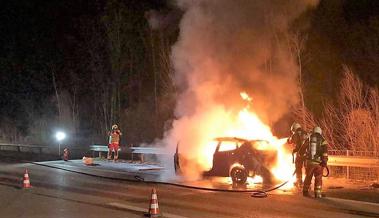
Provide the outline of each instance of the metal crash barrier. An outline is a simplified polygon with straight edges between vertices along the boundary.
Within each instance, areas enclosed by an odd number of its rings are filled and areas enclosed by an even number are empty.
[[[144,162],[144,155],[148,154],[161,155],[166,155],[168,154],[165,150],[161,148],[151,147],[128,147],[126,151],[124,152],[129,153],[131,153],[131,157],[132,161],[134,158],[134,154],[140,154],[141,163],[142,162]],[[92,156],[95,157],[97,156],[101,158],[102,156],[102,152],[108,152],[108,146],[104,145],[92,145],[91,144],[90,149],[92,152]],[[98,152],[98,155],[96,155],[96,152]],[[121,151],[121,149],[118,150]]]
[[[337,177],[341,177],[349,179],[358,180],[363,180],[367,181],[372,180],[379,180],[379,153],[375,151],[365,151],[343,150],[329,150],[328,153],[330,154],[329,157],[328,165],[331,166],[332,174]]]
[[[48,146],[38,145],[17,144],[4,143],[0,143],[0,150],[10,151],[25,152],[32,152],[36,150],[37,150],[39,154],[41,154],[43,153],[43,149],[48,149]]]
[[[96,152],[98,152],[98,157],[101,158],[102,158],[102,152],[103,152],[107,153],[108,151],[108,146],[104,145],[90,145],[90,151],[92,151],[92,157],[95,157]],[[120,147],[118,150],[119,151],[121,151]]]

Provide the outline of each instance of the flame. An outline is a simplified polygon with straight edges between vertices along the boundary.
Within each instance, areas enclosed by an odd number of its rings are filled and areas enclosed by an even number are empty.
[[[251,109],[249,104],[240,110],[238,114],[235,118],[230,114],[225,115],[225,114],[214,112],[209,114],[208,120],[213,124],[217,124],[219,126],[206,128],[206,129],[214,131],[203,132],[203,145],[198,152],[190,152],[193,153],[197,153],[196,156],[200,165],[205,169],[211,169],[213,158],[213,154],[217,145],[213,138],[218,137],[238,137],[251,140],[265,140],[258,144],[256,149],[261,150],[275,150],[277,154],[277,161],[274,165],[271,171],[279,181],[290,181],[282,188],[287,189],[292,187],[295,180],[294,176],[292,174],[294,170],[294,166],[292,163],[292,156],[291,152],[285,149],[286,138],[279,139],[273,135],[270,127],[264,123],[262,121],[256,113]],[[242,99],[248,103],[252,101],[252,98],[245,92],[241,92],[240,95]],[[257,176],[253,178],[249,178],[248,183],[253,184],[263,180],[262,178]],[[226,146],[226,150],[231,148]],[[209,141],[213,141],[210,144]]]
[[[255,177],[248,177],[247,182],[247,186],[248,188],[252,188],[257,184],[261,184],[263,182],[263,178],[261,176],[257,175],[253,176]],[[233,182],[231,178],[232,177],[229,177],[225,178],[225,183],[229,184],[233,184]]]
[[[251,102],[252,100],[252,98],[245,92],[241,92],[240,95],[244,101],[245,100]]]

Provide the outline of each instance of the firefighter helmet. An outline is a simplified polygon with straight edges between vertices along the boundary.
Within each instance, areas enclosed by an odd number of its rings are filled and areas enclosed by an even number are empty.
[[[317,133],[321,135],[322,133],[322,131],[320,127],[318,126],[316,126],[313,131],[315,133]]]
[[[113,126],[112,124],[112,129],[118,129],[118,125],[114,124]]]
[[[301,125],[300,124],[295,122],[296,123],[293,123],[291,127],[291,131],[294,133],[297,129],[301,128]]]

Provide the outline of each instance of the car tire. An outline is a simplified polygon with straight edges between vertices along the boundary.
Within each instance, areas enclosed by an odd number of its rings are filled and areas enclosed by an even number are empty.
[[[240,166],[236,166],[232,168],[230,172],[230,176],[234,184],[245,184],[247,180],[248,174],[248,173],[244,167]]]

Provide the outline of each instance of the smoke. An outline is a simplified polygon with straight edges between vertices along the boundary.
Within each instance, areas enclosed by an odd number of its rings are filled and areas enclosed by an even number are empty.
[[[145,12],[145,17],[147,20],[151,29],[156,30],[163,29],[167,29],[173,26],[177,27],[176,26],[176,22],[177,23],[181,16],[181,12],[180,10],[160,11],[154,10],[150,10]]]
[[[202,165],[202,159],[197,157],[204,151],[200,144],[213,137],[221,136],[225,127],[231,123],[231,119],[245,104],[241,99],[239,93],[245,90],[252,98],[252,106],[263,122],[267,124],[273,124],[287,112],[291,105],[298,103],[297,67],[289,51],[287,33],[288,25],[308,7],[316,5],[318,1],[303,0],[177,0],[177,6],[184,11],[180,26],[179,38],[172,50],[172,60],[175,71],[175,80],[180,90],[174,115],[179,118],[174,121],[172,129],[165,133],[165,138],[159,142],[168,145],[172,153],[179,141],[179,151],[189,159],[194,159],[196,164],[189,166],[193,168],[198,168],[197,164]]]

